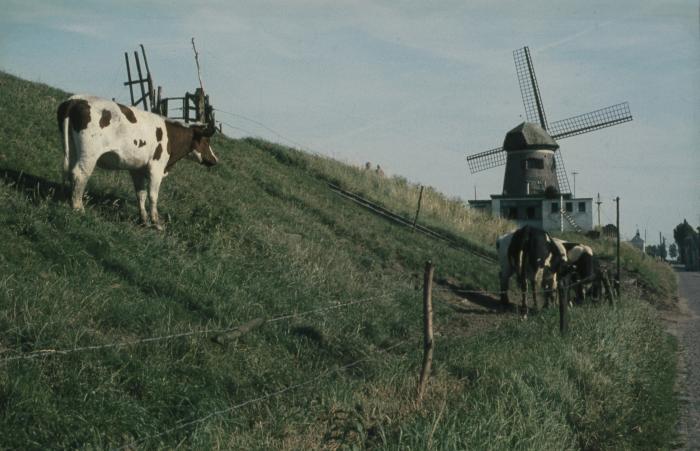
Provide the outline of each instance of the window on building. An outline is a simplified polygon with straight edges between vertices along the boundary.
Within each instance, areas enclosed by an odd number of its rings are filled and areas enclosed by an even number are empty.
[[[536,210],[534,206],[532,207],[527,207],[526,211],[527,219],[535,219],[536,217]]]
[[[526,158],[523,162],[523,168],[526,169],[544,169],[544,160],[540,158]]]
[[[558,213],[559,211],[559,205],[557,202],[553,202],[551,205],[551,213]]]
[[[579,202],[578,205],[578,211],[581,212],[586,212],[586,203],[584,202]]]
[[[565,207],[567,212],[573,212],[573,203],[571,202],[566,202]]]
[[[509,207],[508,210],[508,219],[517,219],[517,207]]]

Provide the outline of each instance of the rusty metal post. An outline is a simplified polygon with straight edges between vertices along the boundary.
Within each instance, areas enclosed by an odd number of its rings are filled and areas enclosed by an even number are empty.
[[[423,299],[424,333],[424,354],[422,368],[420,376],[418,391],[418,401],[422,400],[430,375],[432,363],[434,339],[433,340],[432,313],[432,282],[434,271],[434,267],[430,261],[427,261],[425,265]]]

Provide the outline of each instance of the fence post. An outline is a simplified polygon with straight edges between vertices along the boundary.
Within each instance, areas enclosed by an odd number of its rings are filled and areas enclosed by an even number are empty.
[[[414,218],[413,225],[413,230],[415,230],[416,225],[420,210],[423,192],[424,187],[421,185],[418,202],[417,205],[417,210]]]
[[[430,374],[432,363],[434,341],[433,340],[432,313],[432,282],[434,271],[434,267],[430,261],[427,261],[425,265],[423,299],[424,333],[424,355],[418,390],[418,401],[422,400]]]
[[[562,281],[562,287],[561,294],[559,297],[559,317],[560,333],[562,336],[567,334],[568,329],[568,320],[567,313],[569,292],[569,288],[568,283]]]

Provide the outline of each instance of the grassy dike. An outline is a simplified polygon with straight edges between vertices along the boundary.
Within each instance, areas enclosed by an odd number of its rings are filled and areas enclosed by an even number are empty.
[[[60,188],[62,159],[54,109],[67,93],[0,73],[0,306],[0,449],[116,448],[277,449],[356,448],[403,449],[632,449],[669,447],[676,411],[672,395],[675,344],[665,335],[649,305],[630,298],[612,309],[605,306],[573,310],[570,337],[559,338],[555,311],[547,311],[524,322],[512,315],[486,311],[494,325],[487,333],[469,334],[472,317],[449,302],[453,296],[435,291],[436,350],[433,375],[426,400],[419,406],[414,400],[421,355],[420,277],[424,260],[431,259],[437,264],[436,277],[466,289],[495,290],[497,269],[476,258],[383,220],[327,190],[328,180],[365,195],[404,215],[414,210],[418,188],[399,178],[383,178],[327,159],[257,140],[214,139],[214,146],[223,163],[210,171],[183,160],[163,183],[159,204],[162,217],[169,218],[164,234],[137,225],[133,190],[127,174],[97,172],[90,181],[86,214],[70,212]],[[429,189],[424,211],[426,223],[487,247],[509,224],[472,215],[457,202]],[[240,337],[192,332],[233,327],[258,318],[276,319]],[[48,350],[71,350],[102,345],[69,353],[31,354]],[[166,336],[172,337],[129,345],[134,341]],[[331,308],[347,302],[362,302],[342,308]]]

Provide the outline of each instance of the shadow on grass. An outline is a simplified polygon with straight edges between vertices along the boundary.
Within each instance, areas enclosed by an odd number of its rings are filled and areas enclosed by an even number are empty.
[[[30,198],[32,202],[37,203],[43,199],[49,199],[55,202],[61,202],[69,200],[69,190],[63,184],[48,180],[22,171],[18,171],[14,169],[0,167],[0,175],[5,185],[15,188],[24,193]]]
[[[29,201],[36,205],[43,201],[48,200],[57,203],[66,203],[67,207],[70,203],[70,189],[67,184],[60,183],[22,171],[9,168],[0,167],[0,179],[7,187],[13,187],[26,195]],[[112,214],[123,206],[129,201],[125,197],[98,191],[91,191],[86,194],[85,205],[94,208],[103,213],[107,212]]]
[[[485,311],[472,309],[450,304],[453,309],[462,313],[479,314],[493,314],[498,313],[509,312],[513,309],[511,305],[503,305],[499,298],[487,293],[481,293],[477,290],[461,287],[445,279],[439,279],[434,282],[442,287],[450,291],[457,296],[466,298],[467,300],[489,310]]]

